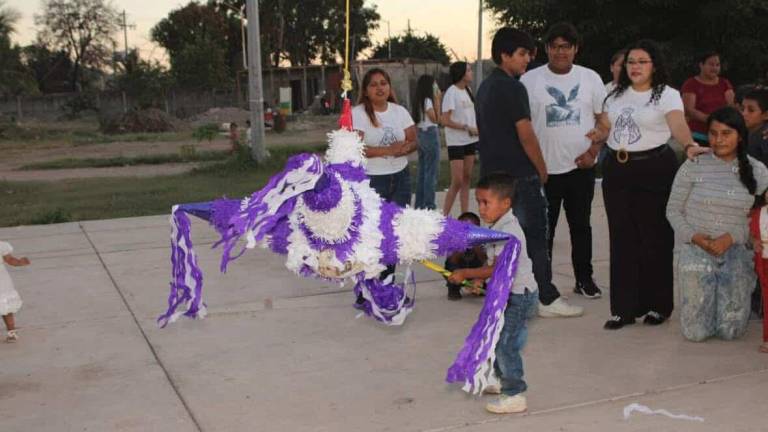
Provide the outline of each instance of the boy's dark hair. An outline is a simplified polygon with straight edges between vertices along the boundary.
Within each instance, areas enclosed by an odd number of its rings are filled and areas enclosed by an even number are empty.
[[[579,33],[573,24],[566,22],[559,22],[550,27],[545,37],[544,41],[546,45],[550,45],[559,37],[576,46],[580,46],[581,44]]]
[[[478,189],[490,190],[502,198],[509,198],[512,205],[514,203],[514,199],[516,184],[516,179],[506,172],[493,172],[481,178],[475,187]]]
[[[500,66],[502,53],[509,55],[513,55],[518,48],[523,48],[531,51],[535,48],[535,43],[529,34],[521,30],[509,27],[503,27],[496,32],[493,38],[491,50],[494,63]]]
[[[764,112],[768,111],[768,88],[760,86],[754,86],[745,93],[742,99],[739,103],[746,99],[754,100],[757,104],[759,106],[760,110]]]
[[[481,221],[478,215],[472,212],[463,212],[458,218],[459,221],[470,221],[474,223],[476,225],[480,225]]]

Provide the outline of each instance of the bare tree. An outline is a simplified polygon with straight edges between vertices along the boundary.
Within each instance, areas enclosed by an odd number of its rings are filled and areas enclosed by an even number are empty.
[[[41,27],[38,33],[38,38],[41,43],[56,49],[61,49],[67,52],[73,61],[72,89],[77,91],[82,83],[82,69],[88,67],[97,69],[108,63],[113,42],[112,36],[118,29],[118,13],[108,1],[102,0],[42,0],[41,5],[43,13],[35,16],[35,23]]]

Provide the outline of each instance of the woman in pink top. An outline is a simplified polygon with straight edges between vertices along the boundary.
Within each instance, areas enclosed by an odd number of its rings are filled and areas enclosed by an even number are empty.
[[[690,128],[696,138],[696,133],[704,134],[700,138],[704,140],[703,144],[707,146],[706,139],[707,130],[706,123],[709,114],[722,107],[734,104],[734,90],[732,84],[726,79],[719,76],[721,70],[720,55],[712,50],[699,57],[699,74],[686,80],[681,89],[686,117]]]

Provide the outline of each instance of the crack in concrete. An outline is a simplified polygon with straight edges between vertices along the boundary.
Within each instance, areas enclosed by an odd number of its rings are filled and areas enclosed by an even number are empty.
[[[88,241],[115,289],[120,297],[124,305],[130,314],[140,333],[147,345],[155,360],[165,375],[168,382],[198,431],[203,432],[202,427],[176,384],[173,380],[168,370],[158,355],[130,305],[122,292],[95,245],[81,223],[77,223],[81,231]]]

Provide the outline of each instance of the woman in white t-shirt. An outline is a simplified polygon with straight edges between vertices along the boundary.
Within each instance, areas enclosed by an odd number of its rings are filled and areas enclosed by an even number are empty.
[[[436,209],[435,195],[439,173],[440,151],[440,141],[438,125],[441,100],[441,93],[433,76],[424,74],[417,81],[415,96],[413,100],[412,117],[417,124],[418,134],[418,176],[414,208],[419,209]]]
[[[442,101],[442,109],[441,122],[445,127],[445,137],[449,156],[451,175],[451,183],[445,198],[443,213],[449,216],[456,196],[459,193],[461,213],[467,212],[469,203],[469,190],[472,172],[474,167],[478,138],[478,132],[475,115],[474,100],[469,87],[473,78],[471,69],[466,62],[456,62],[451,65],[449,69],[452,85],[447,89]]]
[[[694,142],[684,118],[682,100],[679,92],[666,85],[668,77],[660,50],[652,40],[642,40],[627,47],[626,60],[617,84],[604,101],[608,119],[601,122],[600,129],[609,132],[607,137],[608,153],[603,166],[603,191],[609,229],[610,257],[610,293],[611,317],[603,327],[612,331],[634,322],[637,317],[645,316],[644,323],[648,325],[660,325],[671,315],[673,308],[673,231],[666,218],[666,206],[678,165],[676,155],[667,143],[671,136],[683,145],[687,156],[693,157],[703,151]]]
[[[371,186],[385,201],[395,203],[402,207],[410,205],[411,197],[411,186],[407,155],[415,151],[417,146],[415,125],[406,108],[397,104],[391,86],[391,79],[383,69],[372,68],[363,77],[358,104],[352,110],[353,128],[361,133],[365,145],[364,149],[367,160],[366,170]],[[382,279],[394,271],[394,265],[382,274]]]

